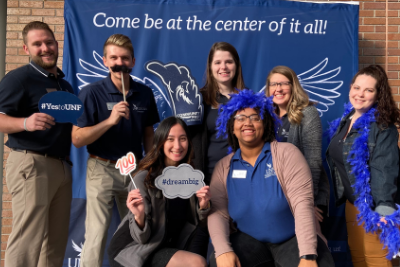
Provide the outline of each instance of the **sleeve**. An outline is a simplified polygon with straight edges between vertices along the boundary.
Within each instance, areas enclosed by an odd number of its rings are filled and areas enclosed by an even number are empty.
[[[291,146],[286,148],[281,148],[281,158],[275,159],[273,157],[274,163],[273,161],[274,166],[280,165],[281,167],[277,174],[281,176],[283,190],[288,198],[295,220],[295,230],[297,238],[299,250],[299,256],[311,254],[317,255],[317,238],[315,220],[314,216],[311,172],[310,171],[307,162],[301,152],[294,145],[286,144]],[[276,160],[280,160],[279,164]]]
[[[157,123],[160,122],[158,111],[154,96],[151,89],[149,88],[148,88],[150,91],[150,95],[151,95],[150,99],[149,110],[149,117],[147,121],[146,126],[152,126]]]
[[[78,127],[84,128],[82,127],[84,127],[96,125],[98,122],[96,118],[97,116],[97,108],[95,108],[94,102],[94,97],[89,87],[84,87],[80,92],[78,96],[78,98],[82,101],[83,105],[83,114],[79,117],[77,121],[78,123]]]
[[[144,184],[144,180],[147,175],[148,171],[141,171],[135,175],[134,180],[135,184],[140,191],[144,201],[145,211],[145,225],[143,229],[140,229],[136,223],[134,214],[130,211],[128,211],[128,215],[130,233],[133,239],[140,244],[146,244],[151,236],[151,199],[149,195],[146,187]],[[128,188],[128,192],[135,188],[131,182]]]
[[[371,156],[369,166],[370,164],[371,191],[376,206],[375,211],[382,216],[391,215],[395,210],[394,197],[397,191],[397,180],[399,173],[399,159],[398,136],[396,126],[392,125],[384,130],[380,130],[377,136],[374,150]]]
[[[320,195],[319,188],[320,183],[321,175],[323,171],[321,154],[322,146],[322,127],[320,118],[318,112],[314,106],[308,107],[304,117],[302,121],[302,125],[301,140],[305,158],[307,162],[311,172],[313,184],[314,204],[320,204],[327,205],[328,200],[326,194],[326,188],[323,189]],[[321,184],[325,187],[327,186],[329,191],[329,182],[330,181],[326,180],[327,184],[323,183]]]
[[[208,217],[208,228],[210,235],[215,251],[215,256],[216,258],[222,254],[233,251],[229,238],[230,234],[230,219],[228,211],[228,197],[226,187],[226,176],[223,171],[224,167],[222,163],[224,159],[217,163],[212,176],[210,187],[211,200],[213,204],[210,214]]]
[[[24,98],[25,90],[20,80],[14,77],[13,73],[9,73],[8,75],[4,76],[0,83],[0,113],[15,117],[17,117],[21,112],[20,108],[20,104]]]

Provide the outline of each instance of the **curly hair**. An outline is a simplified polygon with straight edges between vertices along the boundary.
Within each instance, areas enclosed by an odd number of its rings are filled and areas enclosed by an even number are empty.
[[[315,103],[309,101],[309,97],[305,90],[302,87],[295,72],[290,68],[286,66],[275,66],[270,72],[267,77],[266,82],[266,95],[270,96],[269,86],[270,84],[270,80],[273,74],[280,74],[286,77],[290,81],[291,85],[291,95],[288,102],[287,107],[287,113],[288,119],[291,124],[295,124],[299,125],[301,123],[303,116],[302,110],[306,107]],[[274,103],[276,113],[279,114],[279,107]]]
[[[398,128],[400,125],[400,113],[394,100],[392,95],[391,90],[386,72],[381,66],[377,65],[370,65],[358,71],[351,81],[351,87],[359,75],[366,75],[370,76],[376,80],[375,88],[377,91],[377,97],[376,95],[377,103],[377,110],[375,116],[377,122],[379,126],[386,128],[391,124],[395,124]]]
[[[216,122],[217,128],[217,137],[227,137],[230,149],[235,152],[239,147],[238,138],[233,134],[234,118],[238,111],[244,110],[246,108],[252,108],[261,116],[263,123],[264,133],[262,138],[264,142],[270,142],[276,139],[276,135],[280,122],[280,121],[274,111],[273,103],[271,98],[267,98],[264,93],[255,93],[251,90],[245,89],[236,94],[232,95],[231,100],[227,103],[219,108],[219,115]]]
[[[219,91],[218,85],[212,73],[211,65],[213,61],[214,55],[216,51],[225,51],[229,52],[232,56],[236,65],[236,71],[235,76],[232,81],[232,85],[236,90],[238,89],[240,90],[245,88],[245,87],[240,60],[238,53],[234,46],[226,42],[217,42],[212,45],[209,53],[207,61],[206,74],[206,81],[204,87],[200,89],[201,94],[202,92],[204,102],[208,105],[210,105],[216,108],[218,105],[217,99]],[[236,94],[239,91],[235,91]]]
[[[144,170],[149,171],[144,181],[147,188],[156,188],[154,182],[156,177],[161,174],[164,168],[166,167],[165,162],[164,145],[168,137],[170,131],[173,126],[177,125],[181,125],[185,132],[189,141],[189,145],[187,153],[180,163],[185,163],[189,164],[193,167],[192,159],[194,154],[193,146],[192,141],[190,137],[188,127],[185,122],[181,119],[177,117],[168,117],[161,122],[156,130],[154,134],[153,145],[151,149],[141,161],[140,161],[138,166],[134,173],[136,175],[140,171]]]

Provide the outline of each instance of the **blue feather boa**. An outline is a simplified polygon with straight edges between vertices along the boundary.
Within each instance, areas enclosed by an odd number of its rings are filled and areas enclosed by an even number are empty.
[[[351,172],[357,180],[353,186],[355,195],[358,196],[354,204],[357,208],[359,212],[357,218],[359,225],[363,224],[365,231],[368,232],[379,234],[380,240],[383,245],[388,248],[388,259],[395,257],[400,250],[400,206],[396,204],[398,209],[392,214],[384,217],[387,223],[380,222],[381,217],[377,212],[373,211],[373,198],[371,194],[370,181],[370,173],[368,164],[369,158],[368,137],[371,124],[376,121],[375,116],[376,109],[373,106],[369,111],[365,113],[353,123],[353,128],[357,130],[360,136],[355,139],[347,160],[351,166]],[[336,120],[331,123],[328,132],[330,139],[335,134],[339,127],[341,120],[347,116],[353,109],[351,103],[345,104],[345,111],[342,118]]]

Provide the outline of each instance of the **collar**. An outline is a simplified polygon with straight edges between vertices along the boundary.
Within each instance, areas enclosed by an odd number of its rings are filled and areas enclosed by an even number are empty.
[[[111,75],[110,72],[105,80],[105,89],[108,94],[122,94],[117,88],[111,79]],[[139,92],[141,92],[140,91],[137,85],[133,80],[131,76],[129,76],[129,91],[126,97],[129,97],[132,93]]]
[[[37,71],[43,75],[49,78],[52,73],[49,72],[38,65],[33,61],[29,61],[31,62],[29,64]],[[65,77],[65,75],[57,66],[57,78],[59,78],[61,79]]]
[[[266,142],[263,147],[261,152],[259,156],[260,158],[260,155],[265,154],[266,154],[271,151],[271,147],[270,142]],[[235,153],[232,158],[232,160],[242,160],[241,153],[241,149],[239,148]]]

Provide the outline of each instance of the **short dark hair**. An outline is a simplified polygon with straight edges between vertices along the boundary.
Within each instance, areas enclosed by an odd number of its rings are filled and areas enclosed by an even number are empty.
[[[147,170],[148,174],[145,180],[145,185],[149,188],[155,188],[154,181],[155,177],[151,175],[160,175],[165,167],[165,156],[163,148],[172,127],[178,124],[182,126],[187,136],[189,144],[187,153],[180,163],[185,163],[189,164],[193,166],[192,160],[194,152],[192,141],[190,137],[190,133],[188,127],[185,122],[181,119],[177,117],[168,117],[161,122],[158,126],[154,134],[153,145],[150,151],[146,155],[140,162],[135,172],[136,173],[142,170]]]
[[[256,107],[256,108],[253,109],[258,113],[256,114],[262,115],[262,120],[264,131],[262,138],[265,144],[267,142],[271,142],[276,139],[275,138],[275,121],[267,110],[265,110],[263,114],[260,114],[260,109]],[[235,152],[240,148],[239,144],[238,139],[234,133],[233,132],[234,124],[235,120],[235,116],[240,110],[236,110],[231,116],[228,121],[227,125],[228,139],[228,143],[230,147],[231,147],[233,152]]]
[[[40,29],[42,30],[46,30],[51,33],[52,36],[55,41],[55,36],[53,31],[50,29],[49,25],[43,22],[39,21],[32,21],[25,26],[22,32],[23,40],[23,41],[26,46],[27,42],[27,36],[28,32],[32,30],[36,30]]]
[[[121,34],[113,34],[108,38],[104,44],[103,49],[103,54],[106,58],[106,47],[109,45],[114,45],[125,48],[126,49],[131,53],[133,59],[134,57],[134,49],[131,41],[129,37],[125,35]]]

